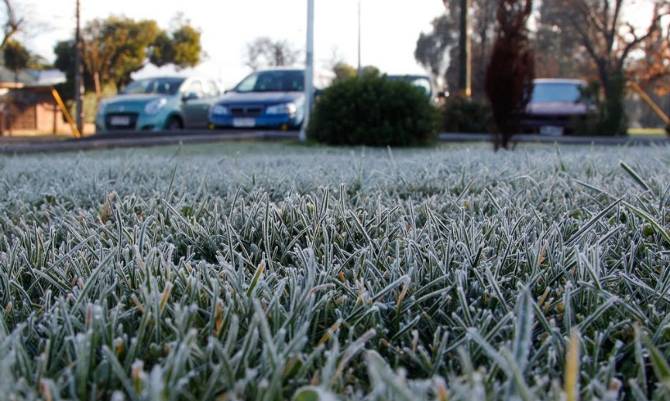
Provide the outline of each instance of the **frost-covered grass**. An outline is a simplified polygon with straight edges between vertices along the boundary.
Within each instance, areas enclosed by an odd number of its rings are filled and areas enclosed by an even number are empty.
[[[495,155],[488,147],[462,147],[401,151],[308,148],[263,144],[0,158],[0,399],[157,400],[497,400],[667,400],[670,395],[670,200],[669,148],[525,148]]]

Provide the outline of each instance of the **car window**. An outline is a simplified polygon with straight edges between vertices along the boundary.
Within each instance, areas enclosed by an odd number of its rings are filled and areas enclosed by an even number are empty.
[[[418,78],[411,80],[411,84],[416,87],[419,88],[424,91],[427,96],[431,96],[432,94],[432,86],[430,80],[425,78]]]
[[[205,87],[207,97],[212,98],[214,97],[218,97],[220,94],[219,88],[215,81],[209,80],[206,83],[206,89]]]
[[[193,80],[187,87],[185,91],[186,94],[194,93],[198,95],[200,97],[204,97],[204,91],[202,82],[199,80]]]
[[[252,74],[243,80],[235,89],[236,92],[246,93],[251,92],[300,92],[304,91],[304,72],[295,70],[278,70],[274,71],[263,71]]]
[[[159,78],[155,79],[145,79],[134,81],[121,91],[122,94],[151,94],[174,95],[179,91],[179,87],[183,84],[184,79],[178,78]]]

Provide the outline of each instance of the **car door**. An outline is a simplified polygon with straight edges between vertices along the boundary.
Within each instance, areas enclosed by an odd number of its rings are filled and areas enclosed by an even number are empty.
[[[182,111],[185,121],[185,127],[199,129],[206,128],[208,125],[208,117],[210,102],[206,93],[203,81],[198,79],[195,79],[188,83],[182,93]]]

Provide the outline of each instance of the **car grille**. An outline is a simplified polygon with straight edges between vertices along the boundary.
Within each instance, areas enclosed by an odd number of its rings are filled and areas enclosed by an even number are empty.
[[[525,115],[522,119],[522,125],[528,127],[555,126],[559,126],[563,127],[573,125],[579,121],[585,120],[586,116],[577,114],[573,115],[536,115],[531,114]]]
[[[263,106],[247,106],[241,107],[234,106],[230,108],[231,114],[235,117],[257,117],[263,114],[264,110]]]
[[[110,113],[105,116],[105,126],[107,130],[135,130],[136,128],[138,117],[138,113]],[[128,122],[121,124],[118,120],[125,120]]]

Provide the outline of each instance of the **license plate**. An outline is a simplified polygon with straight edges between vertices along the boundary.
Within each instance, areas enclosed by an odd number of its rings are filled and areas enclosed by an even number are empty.
[[[255,127],[256,123],[255,119],[251,118],[237,118],[233,120],[233,126],[237,128],[248,128]]]
[[[564,129],[563,127],[551,126],[544,126],[540,128],[540,133],[541,135],[552,136],[562,136],[564,133]]]
[[[131,122],[130,117],[126,116],[112,116],[110,120],[110,125],[115,126],[129,126]]]

